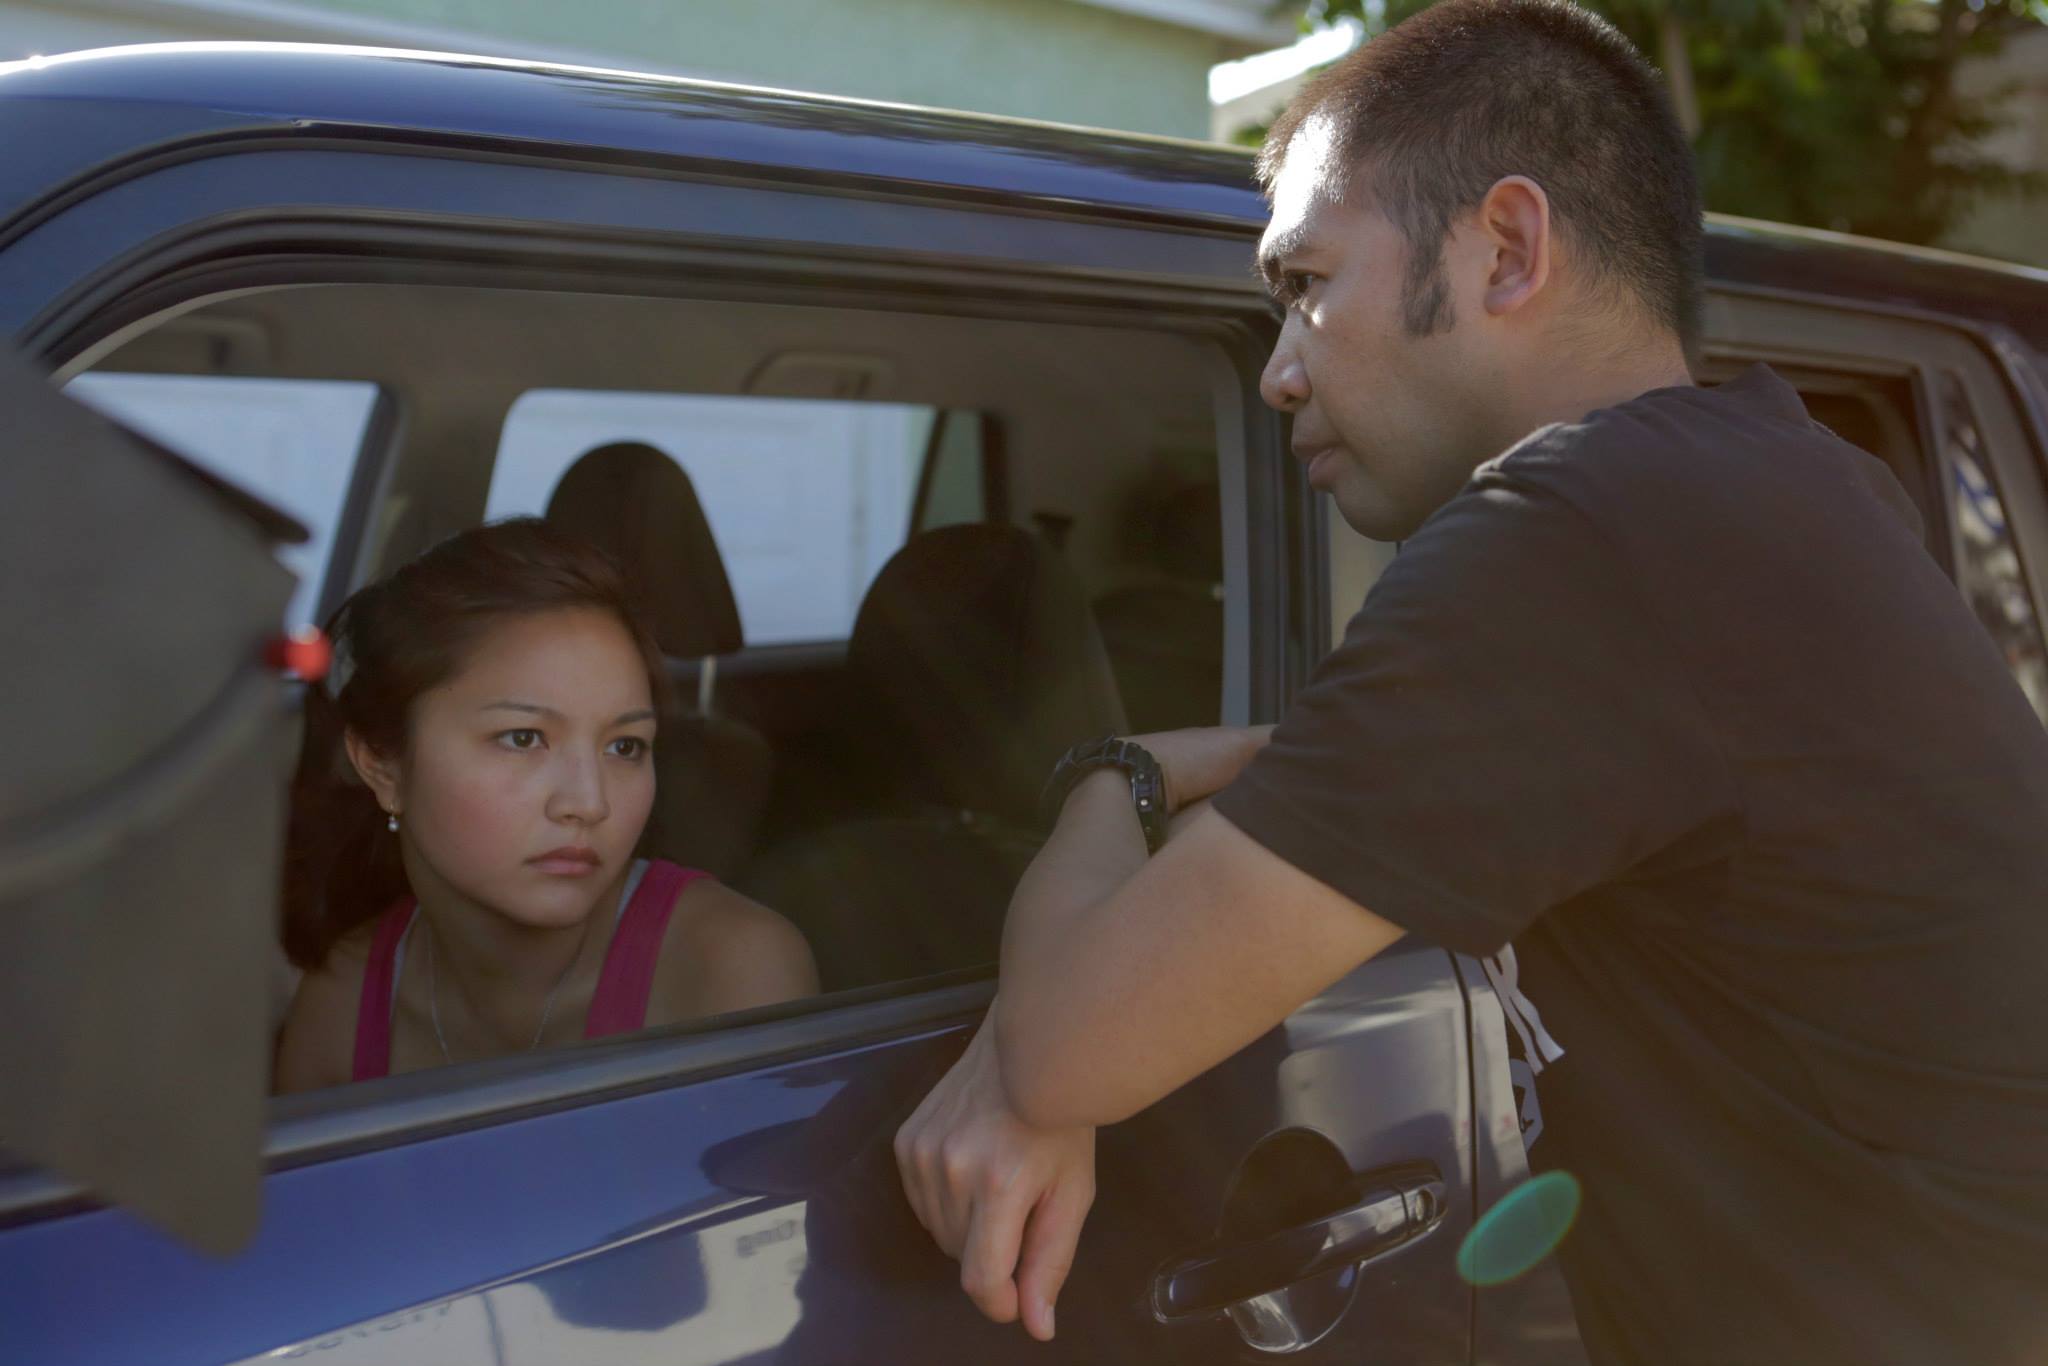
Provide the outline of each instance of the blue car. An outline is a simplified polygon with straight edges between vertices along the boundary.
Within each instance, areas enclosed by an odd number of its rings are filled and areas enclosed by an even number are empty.
[[[1090,732],[1276,720],[1392,554],[1353,535],[1314,498],[1256,381],[1280,320],[1250,267],[1266,209],[1238,150],[966,115],[482,58],[306,47],[201,45],[97,52],[0,68],[0,330],[68,389],[303,522],[286,624],[321,621],[350,592],[453,531],[507,514],[557,514],[561,476],[590,451],[623,445],[689,475],[583,512],[649,534],[621,548],[653,592],[663,648],[691,706],[682,745],[667,740],[648,851],[718,872],[805,931],[825,988],[814,998],[566,1049],[430,1070],[268,1101],[259,1210],[238,1250],[217,1254],[42,1167],[0,1164],[0,1358],[9,1363],[682,1363],[1244,1362],[1275,1354],[1377,1366],[1579,1360],[1569,1301],[1552,1265],[1485,1287],[1459,1272],[1460,1241],[1529,1172],[1501,1010],[1478,963],[1409,938],[1345,978],[1266,1037],[1099,1140],[1098,1194],[1049,1346],[983,1320],[903,1200],[891,1145],[896,1129],[958,1052],[991,998],[1003,906],[1034,841],[1040,762]],[[1711,221],[1704,380],[1768,359],[1831,428],[1890,465],[1923,507],[1928,539],[2047,716],[2048,668],[2038,609],[2048,586],[2048,273],[1754,223]],[[266,1057],[226,1035],[165,1065],[192,1097],[261,1097]],[[298,971],[278,946],[220,1009],[274,1031]],[[219,1156],[170,1144],[206,1114],[131,1135],[170,1170]]]

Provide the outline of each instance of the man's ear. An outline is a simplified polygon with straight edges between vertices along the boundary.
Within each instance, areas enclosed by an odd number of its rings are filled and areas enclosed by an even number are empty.
[[[1547,196],[1541,187],[1526,176],[1515,175],[1502,178],[1491,187],[1478,208],[1476,228],[1488,257],[1489,269],[1481,299],[1487,313],[1500,317],[1517,311],[1538,295],[1548,282],[1552,264],[1553,233]]]
[[[402,804],[400,795],[401,779],[400,768],[395,759],[374,748],[352,727],[344,732],[344,746],[349,760],[358,775],[371,790],[379,804],[387,813],[400,814]]]

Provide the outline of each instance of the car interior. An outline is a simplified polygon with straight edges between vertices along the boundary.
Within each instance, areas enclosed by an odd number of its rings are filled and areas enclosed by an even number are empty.
[[[321,612],[443,537],[483,520],[525,396],[573,395],[574,432],[527,421],[522,451],[545,439],[560,475],[516,510],[542,514],[609,548],[640,586],[684,701],[657,745],[658,799],[641,852],[710,870],[795,921],[810,940],[827,993],[994,962],[1008,893],[1039,841],[1038,791],[1059,753],[1089,735],[1217,722],[1222,713],[1226,613],[1216,383],[1227,371],[1200,337],[1158,330],[855,308],[461,286],[330,284],[249,291],[217,298],[133,333],[93,364],[94,375],[370,382],[384,416],[369,423],[319,597]],[[634,416],[662,395],[750,399],[748,434],[724,465],[715,443],[691,451]],[[786,598],[839,593],[856,606],[840,629],[814,639],[748,639],[748,621]],[[869,557],[850,568],[806,551],[850,526]],[[837,497],[833,465],[862,459],[887,477]],[[815,418],[872,406],[877,424],[847,419],[845,439]],[[909,434],[899,450],[863,450],[894,422]]]

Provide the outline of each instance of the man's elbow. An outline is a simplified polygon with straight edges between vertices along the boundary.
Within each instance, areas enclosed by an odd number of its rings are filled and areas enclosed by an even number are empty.
[[[1120,1122],[1143,1106],[1121,1107],[1114,1098],[1099,1094],[1100,1073],[1063,1056],[1069,1051],[1033,1032],[1028,1021],[1014,1021],[998,1016],[996,1037],[1004,1089],[1012,1112],[1023,1124],[1042,1129],[1097,1127]]]
[[[1012,1074],[1005,1063],[1005,1087],[1012,1111],[1018,1120],[1034,1129],[1063,1129],[1097,1122],[1080,1112],[1072,1103],[1071,1092],[1063,1089],[1041,1069],[1028,1069],[1020,1074]]]

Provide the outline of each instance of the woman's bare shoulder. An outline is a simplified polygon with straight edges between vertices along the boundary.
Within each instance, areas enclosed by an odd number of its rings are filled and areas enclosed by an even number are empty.
[[[726,1012],[817,993],[817,975],[807,940],[787,918],[713,878],[695,880],[679,893],[664,940],[649,1017],[649,1024]]]
[[[373,922],[350,932],[333,945],[320,965],[305,974],[289,1008],[278,1041],[273,1090],[278,1093],[316,1089],[345,1083],[353,1079],[357,1012],[375,931]]]
[[[671,938],[679,938],[707,954],[722,955],[745,952],[793,938],[801,944],[803,936],[786,917],[711,876],[694,880],[679,893],[671,915]]]

